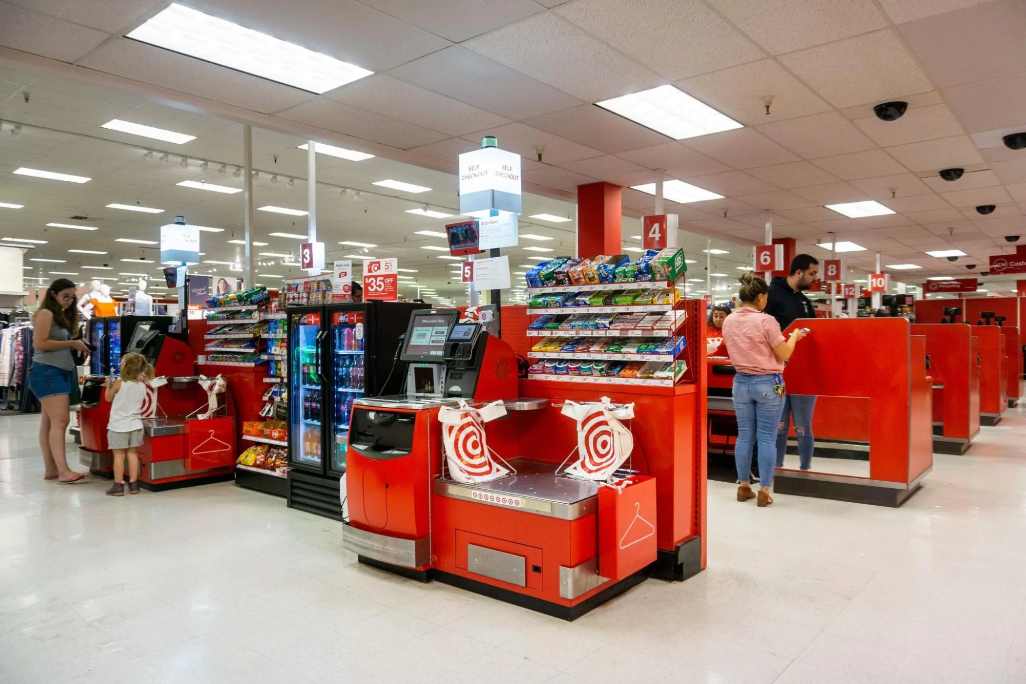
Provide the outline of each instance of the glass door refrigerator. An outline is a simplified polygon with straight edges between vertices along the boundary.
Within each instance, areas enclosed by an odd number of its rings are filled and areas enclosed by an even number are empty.
[[[322,307],[299,307],[290,309],[288,313],[289,403],[290,420],[289,425],[289,464],[291,470],[323,476],[325,472],[324,460],[323,409],[324,381],[321,360],[324,312]]]
[[[107,346],[106,341],[106,318],[94,317],[88,321],[88,333],[87,331],[88,342],[96,348],[90,355],[90,375],[95,376],[102,376],[106,375],[107,368],[106,351]]]

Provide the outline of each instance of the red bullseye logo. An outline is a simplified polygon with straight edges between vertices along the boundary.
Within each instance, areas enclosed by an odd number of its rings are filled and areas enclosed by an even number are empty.
[[[483,424],[474,416],[470,414],[464,414],[461,422],[455,425],[446,425],[445,429],[452,438],[456,458],[463,470],[469,475],[477,477],[487,476],[493,473],[493,464],[487,457],[484,447],[484,431]]]
[[[579,466],[585,473],[596,473],[608,467],[614,462],[616,457],[613,432],[604,414],[599,412],[588,417],[584,422],[581,428],[583,435],[583,453]]]
[[[156,412],[156,390],[150,387],[146,387],[145,394],[141,410],[141,415],[144,417],[154,417]]]

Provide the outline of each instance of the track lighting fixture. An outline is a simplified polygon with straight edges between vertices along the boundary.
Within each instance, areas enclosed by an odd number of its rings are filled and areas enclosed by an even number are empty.
[[[222,163],[219,169],[219,174],[224,175],[226,174],[227,170],[227,165],[223,163]]]
[[[293,187],[295,183],[294,178],[290,177],[288,180],[287,185],[289,188]]]
[[[347,192],[347,188],[342,188],[340,192],[340,196],[344,198],[346,197],[348,190]]]
[[[165,152],[160,158],[161,163],[162,162],[168,162],[169,160],[169,153]]]
[[[237,179],[241,177],[242,169],[240,166],[236,166],[236,168],[233,174],[233,177]]]
[[[278,182],[278,178],[277,174],[273,174],[269,181],[272,183],[276,183]]]
[[[180,162],[180,167],[183,169],[187,169],[189,166],[188,158],[184,157],[183,156]]]
[[[153,154],[154,154],[152,150],[147,150],[143,156],[144,159],[148,160],[153,158]]]
[[[201,171],[207,171],[209,165],[207,161],[203,160],[200,166]]]

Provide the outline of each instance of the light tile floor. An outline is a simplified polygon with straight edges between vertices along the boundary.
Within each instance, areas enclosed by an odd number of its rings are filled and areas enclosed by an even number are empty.
[[[35,442],[38,417],[0,417],[0,682],[11,684],[157,683],[512,682],[659,684],[903,682],[1026,682],[1026,413],[1013,412],[999,427],[986,429],[966,457],[939,456],[924,489],[899,510],[784,496],[766,510],[735,502],[733,485],[709,483],[709,568],[681,585],[651,580],[574,623],[566,623],[443,586],[414,584],[362,566],[340,547],[339,524],[287,509],[282,500],[223,484],[120,499],[106,498],[103,480],[72,487],[44,482]]]

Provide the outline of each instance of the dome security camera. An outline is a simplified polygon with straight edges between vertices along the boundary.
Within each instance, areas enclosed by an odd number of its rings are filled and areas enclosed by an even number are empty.
[[[873,110],[877,117],[884,121],[895,121],[901,118],[907,110],[909,103],[902,101],[893,101],[891,102],[885,102],[874,106]]]
[[[1006,147],[1013,150],[1021,150],[1026,149],[1026,132],[1020,132],[1007,135],[1003,137],[1003,141]]]
[[[947,169],[939,170],[938,174],[943,180],[951,182],[959,180],[964,175],[964,168],[951,168]]]
[[[973,270],[976,268],[976,264],[966,264],[965,267],[969,270]]]
[[[946,257],[949,262],[955,262],[959,259],[958,258],[957,256],[948,256],[950,257]]]
[[[1005,241],[1010,243],[1014,243],[1019,241],[1020,237],[1019,235],[1009,235],[1004,237]]]
[[[994,212],[996,208],[996,205],[980,205],[975,208],[977,212],[982,215],[988,215]]]
[[[990,275],[989,271],[982,271],[980,274],[981,276],[986,277]]]

